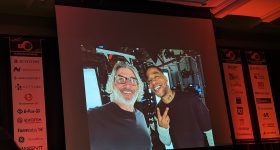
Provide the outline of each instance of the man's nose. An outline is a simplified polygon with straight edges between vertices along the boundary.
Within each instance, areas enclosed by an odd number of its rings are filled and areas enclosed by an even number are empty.
[[[154,85],[155,84],[155,80],[151,80],[148,84],[149,88],[152,88]]]

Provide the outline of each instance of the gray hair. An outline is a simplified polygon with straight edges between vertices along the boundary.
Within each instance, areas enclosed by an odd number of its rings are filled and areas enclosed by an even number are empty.
[[[142,81],[136,68],[132,65],[127,62],[122,61],[118,61],[115,65],[110,75],[108,76],[108,80],[106,86],[106,92],[110,94],[110,95],[112,94],[114,89],[113,87],[114,81],[114,77],[115,77],[118,70],[118,69],[122,68],[126,68],[131,70],[134,74],[136,78],[138,81],[138,92],[137,92],[138,94],[137,101],[141,101],[142,98],[144,93],[144,85]]]

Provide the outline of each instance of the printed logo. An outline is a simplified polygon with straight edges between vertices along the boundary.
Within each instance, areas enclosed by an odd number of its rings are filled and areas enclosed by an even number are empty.
[[[18,48],[21,49],[23,49],[27,51],[28,52],[32,50],[33,48],[33,44],[29,41],[23,41],[22,44],[18,44]]]
[[[239,80],[239,76],[237,74],[229,73],[228,76],[229,74],[229,79],[232,80]]]
[[[18,63],[33,64],[39,64],[41,62],[38,60],[18,60]]]
[[[35,128],[19,128],[18,131],[18,132],[22,133],[20,132],[37,132],[37,129]]]
[[[41,123],[42,121],[42,119],[40,118],[25,118],[24,121],[26,123]]]
[[[239,115],[243,115],[243,107],[237,107],[237,114]]]
[[[22,123],[23,122],[23,118],[19,117],[17,120],[18,123]]]
[[[259,73],[255,73],[254,76],[255,79],[264,79],[264,75],[263,75]]]
[[[22,109],[18,109],[17,111],[20,115],[21,113],[22,115],[23,111]]]
[[[16,84],[15,88],[18,90],[22,90],[22,86],[20,84]]]
[[[256,52],[255,51],[252,55],[251,53],[250,59],[251,57],[251,60],[255,61],[259,61],[261,58],[260,54]]]
[[[236,97],[236,104],[241,104],[241,98],[240,97]]]
[[[266,112],[264,114],[263,112],[263,117],[267,119],[269,118],[269,114],[270,113]]]
[[[228,50],[230,51],[227,51],[225,55],[226,59],[231,60],[235,60],[236,58],[236,54],[232,51]]]
[[[40,113],[40,109],[24,109],[24,113]]]
[[[15,88],[19,91],[19,90],[28,89],[37,89],[42,87],[39,85],[26,85],[16,84]]]
[[[39,77],[29,77],[31,76],[27,77],[18,77],[14,76],[14,80],[18,80],[16,79],[21,80],[39,80],[41,78]]]
[[[27,147],[21,147],[21,150],[43,150],[43,146],[29,146]]]
[[[13,71],[16,72],[20,72],[21,70],[21,68],[19,67],[14,67]]]
[[[24,143],[25,139],[25,138],[21,136],[21,137],[18,138],[18,142],[20,143]]]
[[[33,109],[27,108],[29,109],[19,109],[16,111],[20,114],[25,113],[40,113],[40,109],[36,108],[38,109]]]
[[[19,133],[23,132],[27,133],[28,132],[42,132],[43,130],[43,128],[41,127],[37,127],[39,128],[18,128],[18,132],[21,132]]]
[[[28,93],[24,95],[24,99],[27,101],[31,101],[33,99],[33,95],[30,93]]]
[[[43,131],[43,128],[38,128],[38,131],[41,131],[39,132]]]

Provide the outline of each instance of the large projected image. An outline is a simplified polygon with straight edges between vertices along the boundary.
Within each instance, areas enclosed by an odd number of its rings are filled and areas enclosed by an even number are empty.
[[[67,147],[77,147],[84,149],[162,149],[202,147],[231,144],[231,139],[217,55],[211,19],[204,19],[125,12],[63,6],[56,6],[57,27],[59,38],[59,47],[65,129]]]
[[[104,111],[102,115],[97,110],[104,107],[106,108],[110,102],[115,102],[116,97],[111,94],[105,92],[95,93],[92,87],[88,87],[90,82],[94,86],[102,85],[100,91],[106,91],[106,84],[111,81],[107,77],[113,74],[111,72],[116,62],[126,62],[132,65],[138,70],[140,78],[144,83],[144,96],[133,106],[144,114],[146,125],[150,134],[151,142],[154,149],[163,149],[199,147],[214,146],[214,141],[209,112],[205,102],[204,83],[203,70],[201,62],[201,57],[198,51],[194,50],[165,49],[160,49],[156,51],[149,52],[146,48],[138,48],[122,47],[113,50],[109,49],[104,49],[105,45],[99,46],[93,49],[89,49],[81,44],[81,52],[84,57],[84,64],[90,64],[99,71],[96,76],[95,71],[91,76],[100,83],[93,83],[88,76],[89,69],[84,70],[86,96],[89,92],[92,98],[87,98],[87,109],[90,105],[93,110],[89,110],[89,124],[91,140],[91,145],[92,149],[99,148],[110,148],[104,142],[111,143],[112,147],[122,148],[117,145],[114,140],[110,141],[110,136],[124,136],[126,142],[121,144],[131,145],[133,147],[145,148],[144,143],[142,147],[137,144],[142,142],[133,142],[129,140],[138,140],[131,137],[136,135],[126,135],[120,129],[119,124],[114,125],[114,123],[105,121]],[[98,102],[98,97],[102,97],[102,104],[105,106],[95,108],[92,104]],[[101,62],[91,62],[97,58],[103,58]],[[161,121],[162,116],[168,118],[168,122]],[[164,135],[164,129],[169,130],[169,135]],[[109,130],[111,128],[117,128],[118,132]],[[119,97],[124,97],[120,89]],[[121,117],[122,124],[126,118]],[[165,141],[166,137],[170,138],[169,142]],[[118,81],[115,77],[113,85]],[[102,116],[102,121],[97,119]],[[111,110],[115,115],[115,109]],[[129,83],[124,82],[123,86]],[[98,124],[103,124],[101,128]],[[96,116],[95,114],[100,114],[100,116]],[[158,106],[159,112],[156,111]],[[87,91],[92,90],[92,92]],[[103,145],[98,144],[103,143]]]

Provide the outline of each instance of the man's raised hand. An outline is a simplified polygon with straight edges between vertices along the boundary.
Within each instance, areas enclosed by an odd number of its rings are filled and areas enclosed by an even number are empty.
[[[169,108],[167,106],[166,108],[163,114],[164,115],[161,115],[160,110],[157,106],[157,110],[158,122],[159,126],[167,129],[168,128],[169,128],[170,119],[168,115]]]

